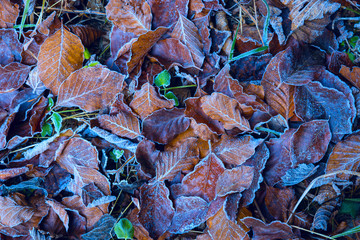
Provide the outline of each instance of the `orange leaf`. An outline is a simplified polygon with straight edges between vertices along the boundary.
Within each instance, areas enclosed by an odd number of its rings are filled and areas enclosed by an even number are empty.
[[[144,0],[110,0],[106,7],[106,12],[107,18],[113,22],[118,28],[125,32],[131,32],[136,35],[140,35],[145,33],[151,29],[151,25],[152,17],[151,10],[149,4]]]
[[[101,127],[105,129],[109,130],[113,133],[119,136],[128,138],[133,139],[141,135],[140,130],[140,126],[139,121],[136,117],[131,114],[124,112],[119,112],[118,114],[114,116],[106,115],[100,115],[98,118]]]
[[[234,128],[237,128],[243,131],[251,131],[249,123],[241,114],[238,103],[236,100],[229,97],[221,93],[214,92],[209,96],[205,96],[201,98],[201,106],[204,112],[213,119],[217,120],[223,123],[226,130],[230,130]]]
[[[162,108],[171,108],[175,105],[173,100],[165,100],[160,98],[155,90],[155,88],[148,83],[145,83],[141,88],[140,90],[135,92],[134,97],[130,104],[130,106],[134,111],[135,112],[140,115],[141,119],[143,119],[155,111]]]
[[[9,0],[2,0],[0,6],[0,28],[11,28],[16,22],[19,12],[19,6],[18,4],[14,4]]]
[[[119,73],[110,70],[98,64],[97,66],[79,69],[79,70],[72,73],[60,86],[58,94],[58,100],[57,105],[70,107],[77,106],[87,111],[95,111],[107,107],[114,100],[116,96],[125,86],[124,80],[125,76]]]

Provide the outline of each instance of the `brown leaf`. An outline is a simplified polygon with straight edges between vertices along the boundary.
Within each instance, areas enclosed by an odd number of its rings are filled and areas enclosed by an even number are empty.
[[[308,84],[296,88],[295,101],[296,114],[301,118],[306,121],[317,119],[329,119],[329,123],[332,134],[348,134],[352,132],[352,121],[356,114],[355,109],[353,96],[351,96],[351,91],[349,87],[336,76],[323,68],[321,68],[315,75],[315,81],[309,82]]]
[[[172,33],[169,35],[172,37],[178,39],[189,48],[190,51],[194,62],[196,67],[201,68],[202,65],[205,57],[203,53],[203,44],[202,44],[200,35],[198,30],[194,23],[182,15],[180,13],[177,23],[176,23]]]
[[[24,167],[15,168],[1,169],[0,172],[0,181],[5,181],[11,178],[19,176],[29,171],[30,169],[28,167],[24,166]]]
[[[98,153],[95,147],[91,145],[91,143],[81,138],[72,138],[64,142],[57,151],[56,156],[56,160],[61,167],[65,169],[72,174],[74,174],[74,168],[77,166],[81,166],[90,168],[95,169],[99,169],[98,162]]]
[[[59,87],[62,82],[73,72],[81,67],[84,59],[84,54],[83,56],[84,48],[80,39],[75,35],[66,30],[63,26],[54,34],[47,38],[41,47],[38,58],[38,64],[39,76],[41,80],[45,85],[48,88],[57,96],[59,92]]]
[[[140,130],[140,125],[139,121],[134,115],[124,112],[120,112],[113,116],[109,115],[100,115],[98,118],[101,127],[107,130],[109,130],[113,133],[121,137],[124,137],[132,139],[136,138],[141,135]]]
[[[18,195],[13,195],[13,197],[10,196],[6,197],[0,196],[0,222],[2,226],[9,227],[14,227],[24,222],[26,222],[30,220],[34,214],[35,213],[35,209],[31,208],[25,201],[25,199],[23,199],[17,196]]]
[[[66,230],[67,232],[69,228],[69,217],[65,209],[65,206],[58,202],[54,200],[50,199],[45,201],[54,211],[58,216],[62,222]]]
[[[215,145],[214,152],[223,162],[227,164],[240,165],[244,163],[248,159],[255,153],[255,149],[262,141],[262,139],[254,139],[252,136],[246,135],[238,137],[231,137],[225,134],[221,135],[221,141]]]
[[[328,160],[326,168],[326,173],[330,173],[332,172],[345,170],[354,171],[358,171],[360,163],[360,145],[359,143],[360,139],[360,135],[359,131],[355,132],[336,144]],[[349,179],[350,175],[343,174],[339,174],[340,178],[345,180]]]
[[[155,111],[162,108],[172,108],[174,105],[174,101],[166,100],[160,98],[155,90],[155,88],[148,83],[145,83],[141,88],[141,89],[135,92],[134,97],[130,104],[130,106],[134,111],[135,112],[140,115],[141,119],[143,119],[148,116]]]
[[[136,67],[142,63],[143,59],[148,53],[152,48],[157,41],[168,31],[168,28],[160,27],[153,31],[149,31],[144,34],[143,34],[132,44],[131,49],[131,57],[129,61],[127,63],[128,71],[129,73],[133,71]]]
[[[162,181],[167,180],[172,181],[173,179],[179,172],[192,170],[198,161],[198,153],[194,151],[191,145],[195,143],[195,139],[189,139],[177,148],[172,151],[161,152],[160,156],[160,160],[156,164],[156,181]]]
[[[92,43],[94,43],[103,33],[101,30],[94,28],[88,25],[84,25],[78,24],[77,25],[73,25],[69,26],[68,27],[72,33],[76,35],[80,38],[82,42],[85,47],[90,47]]]
[[[286,239],[299,240],[302,238],[297,237],[292,231],[291,227],[287,224],[279,221],[274,221],[268,224],[266,224],[260,220],[252,217],[247,217],[241,220],[247,227],[252,228],[253,232],[253,236],[252,239],[255,240],[267,240]]]
[[[296,202],[295,194],[295,190],[292,188],[286,187],[288,188],[275,188],[270,186],[266,186],[266,193],[264,202],[267,210],[275,219],[276,220],[283,221],[285,222],[288,218],[291,212],[289,211],[293,206],[292,207],[292,203],[295,199]]]
[[[221,239],[248,240],[250,239],[245,230],[241,228],[238,224],[230,220],[227,216],[224,210],[223,206],[214,216],[207,220],[208,231],[210,235],[213,240]]]
[[[16,22],[19,12],[19,6],[18,4],[14,4],[9,0],[2,0],[0,6],[0,28],[11,28]]]
[[[340,70],[340,74],[343,76],[349,81],[357,88],[360,89],[360,67],[353,67],[350,71],[350,68],[346,66],[342,65]]]
[[[138,36],[145,33],[151,29],[151,25],[152,17],[151,10],[149,4],[144,0],[129,0],[131,1],[121,0],[122,1],[110,0],[106,7],[106,12],[107,18],[113,22],[118,28],[125,32],[131,32]]]
[[[170,26],[178,20],[179,14],[186,16],[188,12],[188,6],[189,0],[174,0],[176,1],[168,0],[148,0],[149,4],[151,8],[151,12],[153,13],[153,17],[152,24],[153,28],[158,28],[156,27],[163,26],[168,27]]]
[[[144,184],[140,189],[140,198],[141,208],[138,217],[141,224],[148,230],[149,234],[152,238],[156,239],[160,236],[167,230],[170,225],[173,218],[175,212],[170,199],[169,198],[169,191],[164,182],[155,182],[155,184]]]
[[[219,177],[216,184],[216,195],[219,196],[225,196],[229,194],[242,192],[243,191],[248,188],[249,188],[253,180],[254,174],[254,168],[249,166],[241,166],[234,168],[230,169],[226,169]]]
[[[188,47],[179,40],[174,38],[166,38],[168,39],[161,40],[156,43],[152,49],[151,55],[157,58],[161,64],[162,64],[168,69],[174,66],[180,65],[184,68],[188,69],[192,69],[196,67],[193,59],[192,54]]]
[[[323,18],[326,13],[332,14],[339,9],[341,5],[328,0],[321,1],[317,0],[308,0],[304,1],[300,0],[279,0],[288,7],[289,7],[290,11],[289,17],[292,21],[291,26],[291,30],[293,31],[302,26],[305,21],[310,21]]]
[[[216,183],[220,175],[225,171],[225,167],[219,158],[215,154],[211,153],[198,163],[193,171],[184,177],[182,181],[182,186],[183,190],[186,195],[198,196],[204,199],[209,202],[213,200],[216,196]]]
[[[14,29],[0,29],[0,56],[1,56],[0,60],[0,64],[5,65],[10,64],[10,63],[15,61],[20,62],[21,58],[22,46],[18,39],[18,35]]]
[[[213,119],[217,120],[223,123],[226,130],[232,130],[233,128],[237,128],[242,131],[251,131],[249,123],[241,114],[238,103],[236,100],[229,97],[223,94],[214,92],[209,96],[205,96],[201,98],[201,106],[204,112]]]
[[[161,109],[156,111],[144,119],[143,120],[143,135],[147,138],[153,141],[163,144],[167,144],[172,140],[179,134],[187,130],[190,125],[190,119],[185,116],[183,109],[174,108],[169,110],[165,109]]]
[[[180,197],[175,200],[175,207],[176,211],[169,229],[169,232],[179,234],[184,233],[198,226],[206,220],[206,216],[208,208],[208,203],[200,197]]]
[[[107,107],[114,99],[117,94],[124,89],[126,83],[124,81],[125,76],[119,73],[110,70],[101,65],[97,65],[97,66],[79,69],[79,70],[72,73],[60,86],[58,93],[58,98],[57,105],[70,107],[77,106],[87,111],[95,111]]]
[[[297,166],[302,163],[315,163],[321,160],[325,154],[329,143],[331,139],[331,135],[329,125],[327,120],[315,120],[302,124],[293,135],[291,141],[290,145],[291,151],[291,159],[293,166]]]

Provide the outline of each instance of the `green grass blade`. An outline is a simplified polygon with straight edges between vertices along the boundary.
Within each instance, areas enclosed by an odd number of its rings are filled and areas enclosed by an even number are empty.
[[[229,57],[229,61],[231,61],[233,58],[234,51],[236,42],[236,38],[238,34],[238,32],[240,25],[240,21],[239,21],[235,35],[234,35],[232,44],[230,53]]]
[[[229,62],[238,60],[242,58],[244,58],[248,56],[250,56],[257,53],[262,52],[268,49],[268,46],[264,46],[257,48],[241,54],[237,56],[230,60],[229,61]]]
[[[267,11],[267,13],[264,26],[263,31],[263,41],[266,46],[268,45],[268,29],[270,21],[270,9],[268,4],[266,0],[262,0],[266,7]]]
[[[21,38],[25,22],[28,12],[30,3],[30,0],[26,0],[25,5],[24,11],[22,17],[20,26],[19,39]]]
[[[336,238],[346,236],[352,234],[354,234],[360,232],[360,225],[358,226],[357,226],[342,233],[332,236],[332,238]]]

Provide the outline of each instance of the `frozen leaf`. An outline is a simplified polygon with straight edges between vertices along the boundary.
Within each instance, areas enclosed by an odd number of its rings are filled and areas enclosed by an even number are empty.
[[[94,43],[103,33],[102,31],[92,27],[88,25],[84,26],[86,25],[76,24],[78,25],[74,25],[68,26],[68,27],[72,33],[76,35],[80,38],[82,42],[85,47],[90,47],[92,43]]]
[[[323,68],[322,71],[317,72],[315,78],[316,81],[309,82],[308,84],[296,88],[295,101],[296,114],[301,118],[306,121],[318,119],[329,119],[329,123],[332,134],[348,134],[352,132],[352,120],[355,115],[354,106],[354,98],[351,96],[349,87],[344,84],[340,79]]]
[[[310,21],[323,18],[326,13],[332,14],[340,8],[341,4],[339,3],[335,3],[329,0],[305,0],[307,1],[299,0],[280,0],[283,4],[290,8],[290,12],[289,17],[292,21],[291,26],[291,30],[293,31],[302,26],[305,21]]]
[[[327,201],[318,208],[314,217],[311,229],[317,229],[325,231],[327,230],[327,226],[330,218],[331,216],[334,212],[335,208],[337,208],[339,204],[340,200],[340,198],[335,198],[328,201]]]
[[[264,142],[257,147],[254,155],[243,164],[243,166],[250,166],[254,168],[254,175],[253,180],[249,188],[245,190],[240,194],[242,194],[241,203],[242,201],[242,206],[246,206],[252,203],[255,197],[255,195],[256,191],[260,188],[260,184],[263,180],[262,171],[264,170],[266,162],[268,159],[270,154],[269,150],[266,146]]]
[[[146,32],[146,33],[141,35],[137,40],[132,43],[131,50],[131,55],[130,59],[127,63],[128,73],[132,72],[139,64],[141,64],[144,58],[152,48],[157,41],[168,31],[168,28],[160,27],[156,29],[155,30]]]
[[[360,163],[360,131],[355,132],[336,144],[328,160],[326,169],[326,173],[330,173],[332,172],[345,170],[354,171],[358,171]],[[350,175],[340,174],[341,178],[345,180],[349,179]]]
[[[57,105],[70,107],[77,106],[87,111],[95,111],[107,107],[115,98],[118,93],[124,89],[126,83],[124,81],[125,76],[119,73],[110,70],[101,65],[98,65],[93,67],[80,69],[72,73],[60,86],[58,94],[58,100]]]
[[[206,220],[207,211],[209,206],[207,202],[203,199],[199,197],[185,197],[181,196],[175,200],[175,207],[176,211],[169,229],[169,232],[179,234],[184,233],[198,226]]]
[[[46,204],[48,204],[54,211],[58,216],[62,222],[66,230],[67,232],[69,228],[69,217],[65,209],[65,206],[58,202],[54,200],[46,200]]]
[[[109,130],[113,133],[121,137],[124,137],[132,139],[136,138],[141,135],[140,130],[140,126],[139,121],[134,115],[124,112],[119,112],[119,113],[113,116],[109,115],[100,115],[98,118],[101,127],[107,130]]]
[[[131,32],[136,35],[140,35],[146,32],[151,29],[151,25],[152,17],[151,10],[149,4],[144,0],[133,0],[129,1],[123,0],[119,1],[113,0],[107,4],[106,8],[106,12],[107,18],[113,22],[118,28],[125,32]]]
[[[251,184],[253,180],[254,174],[254,168],[249,166],[241,166],[234,168],[230,169],[226,169],[219,177],[216,184],[216,190],[217,196],[225,196],[229,194],[241,192],[248,188]]]
[[[239,105],[237,101],[223,94],[214,92],[209,96],[205,96],[201,98],[201,106],[204,112],[213,119],[217,120],[223,123],[226,130],[230,130],[234,128],[237,128],[242,131],[251,131],[250,126],[248,120],[243,117],[239,108]]]
[[[360,67],[353,67],[350,71],[350,68],[346,66],[342,65],[340,70],[340,74],[343,76],[349,81],[357,88],[360,89]]]
[[[156,164],[156,180],[159,181],[167,180],[172,181],[175,176],[181,171],[192,170],[198,161],[198,153],[194,151],[191,145],[195,143],[192,139],[184,142],[177,148],[171,151],[165,151],[160,154],[160,160]]]
[[[295,106],[294,105],[294,99],[295,87],[282,82],[281,81],[281,76],[278,74],[284,71],[281,65],[279,59],[283,58],[287,51],[282,51],[275,56],[270,62],[267,67],[262,79],[261,83],[264,88],[265,94],[265,99],[267,103],[271,107],[277,112],[283,116],[286,120],[290,118],[294,115]]]
[[[15,61],[20,63],[21,59],[22,46],[18,39],[18,35],[14,29],[0,29],[0,56],[1,56],[0,60],[0,64],[5,65],[9,64]]]
[[[11,28],[16,22],[19,12],[19,6],[18,4],[14,4],[9,0],[2,0],[0,6],[0,28]]]
[[[194,62],[196,67],[200,68],[202,65],[205,57],[203,53],[203,46],[199,32],[195,24],[185,17],[183,15],[179,14],[180,15],[176,24],[170,36],[174,38],[178,39],[189,48],[190,51]]]
[[[169,27],[178,20],[179,14],[186,16],[188,12],[188,6],[189,0],[174,0],[176,1],[170,0],[148,0],[149,4],[151,8],[151,11],[153,15],[153,19],[152,24],[153,28],[158,28],[156,27],[162,26]]]
[[[293,201],[296,201],[294,189],[290,187],[284,188],[277,188],[269,186],[266,186],[266,193],[264,202],[267,210],[275,219],[275,220],[286,221],[289,215],[289,209],[291,209],[293,205]]]
[[[11,196],[5,197],[0,196],[0,222],[2,226],[10,227],[14,227],[24,222],[26,222],[30,220],[34,214],[35,210],[29,206],[28,205],[24,200],[19,198],[18,198],[15,194],[13,199]]]
[[[215,155],[215,154],[211,153],[198,163],[193,171],[184,177],[182,181],[182,187],[184,192],[187,195],[199,196],[209,202],[213,200],[216,196],[216,184],[221,174],[226,170],[221,160]]]
[[[187,69],[191,69],[196,67],[193,59],[192,54],[188,47],[179,40],[175,38],[166,38],[168,39],[161,40],[156,43],[152,49],[151,55],[157,58],[161,64],[162,64],[168,69],[174,66],[180,66]]]
[[[163,144],[167,144],[172,140],[179,134],[187,130],[190,125],[190,119],[184,115],[184,110],[175,108],[169,110],[165,109],[161,109],[156,111],[149,116],[143,119],[143,133],[145,137],[153,141]]]
[[[222,239],[244,240],[248,240],[250,239],[246,232],[241,226],[234,222],[229,219],[224,210],[223,206],[214,216],[207,220],[208,231],[210,235],[213,240]]]
[[[48,88],[57,96],[59,92],[59,87],[62,82],[73,72],[81,67],[84,59],[84,54],[83,56],[84,48],[80,39],[75,35],[66,30],[63,26],[54,34],[47,38],[41,47],[38,58],[38,66],[39,76],[41,80],[45,85]],[[73,91],[76,88],[72,88]]]
[[[287,171],[285,175],[281,177],[283,186],[292,186],[297,184],[301,182],[309,177],[315,173],[319,166],[316,166],[315,168],[314,164],[310,164],[300,163],[296,168],[290,169]]]
[[[247,217],[241,220],[245,225],[253,230],[253,235],[252,239],[255,240],[268,240],[287,239],[299,240],[302,238],[297,237],[292,231],[291,227],[287,224],[279,221],[274,221],[268,224],[266,224],[260,220],[252,217]]]
[[[214,152],[224,163],[229,164],[240,165],[248,159],[255,153],[255,148],[263,141],[260,139],[254,139],[252,136],[246,135],[238,137],[231,137],[225,134],[223,134],[219,143],[215,146]]]
[[[74,168],[77,166],[82,166],[94,169],[99,169],[98,164],[98,153],[95,147],[91,145],[91,143],[81,138],[73,138],[61,144],[61,146],[57,151],[56,161],[58,162],[61,167],[65,169],[72,174],[74,174]]]
[[[140,199],[141,209],[138,216],[140,222],[148,231],[151,237],[156,239],[160,236],[167,230],[170,225],[173,218],[175,212],[170,199],[169,198],[169,191],[164,182],[155,182],[155,184],[144,184],[140,189]]]
[[[81,236],[84,240],[110,240],[111,238],[110,232],[116,222],[116,219],[110,215],[108,214],[104,214],[98,221],[94,226],[94,228],[90,231],[86,233]]]
[[[19,63],[13,62],[15,63],[10,63],[10,64],[3,67],[0,66],[0,93],[15,91],[23,85],[30,71],[30,67]]]
[[[302,124],[293,135],[291,141],[290,145],[291,151],[291,160],[294,166],[304,163],[308,164],[311,163],[315,163],[321,160],[325,153],[327,149],[329,143],[331,139],[331,135],[329,125],[327,120],[315,120]]]
[[[30,86],[33,90],[33,92],[40,95],[42,92],[46,90],[46,88],[45,86],[40,79],[39,76],[37,67],[34,68],[34,69],[30,71],[29,76],[26,82],[26,84]]]
[[[155,111],[162,108],[172,108],[173,106],[173,101],[165,100],[160,98],[158,94],[155,90],[155,88],[148,83],[145,83],[141,88],[140,90],[135,92],[134,97],[130,104],[130,106],[134,111],[135,112],[140,115],[141,119],[143,119],[148,116]]]
[[[30,169],[28,167],[24,166],[22,167],[17,168],[13,168],[1,169],[0,172],[0,181],[5,181],[11,178],[16,177],[28,172]]]

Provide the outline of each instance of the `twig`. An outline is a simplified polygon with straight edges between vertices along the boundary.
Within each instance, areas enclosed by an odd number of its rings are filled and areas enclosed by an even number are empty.
[[[90,14],[97,15],[106,16],[106,13],[90,10],[71,10],[55,8],[51,7],[47,7],[46,10],[46,11],[51,10],[56,11],[60,11],[68,13],[83,14]],[[36,9],[41,9],[41,7],[36,7]]]

